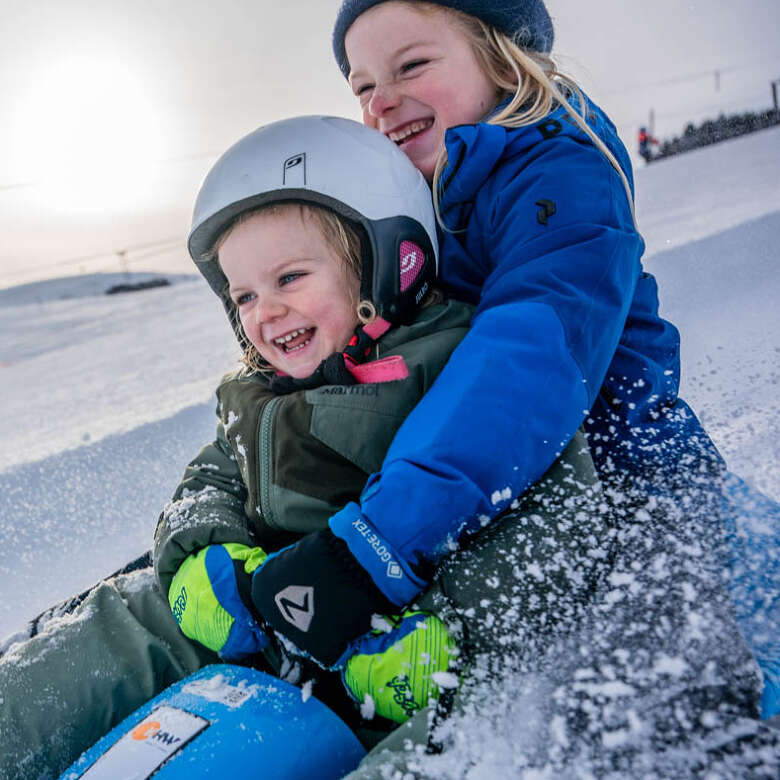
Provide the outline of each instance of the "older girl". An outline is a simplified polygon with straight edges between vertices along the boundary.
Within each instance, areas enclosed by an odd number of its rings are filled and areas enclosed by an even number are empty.
[[[476,305],[471,329],[432,387],[395,436],[381,469],[369,479],[359,502],[332,516],[330,526],[377,588],[366,598],[351,567],[332,556],[334,578],[320,593],[318,620],[332,627],[326,648],[317,631],[305,635],[290,629],[270,599],[257,601],[266,620],[317,657],[333,661],[383,599],[402,606],[424,588],[438,560],[469,533],[490,522],[541,475],[580,425],[584,426],[621,530],[617,564],[601,608],[594,611],[585,664],[594,691],[619,681],[620,696],[573,705],[561,718],[570,729],[612,734],[602,745],[677,746],[755,715],[761,680],[737,629],[722,577],[724,533],[719,513],[723,462],[690,408],[679,397],[679,333],[659,316],[656,282],[640,265],[643,243],[635,224],[630,162],[611,122],[549,58],[554,28],[542,0],[428,2],[399,0],[346,0],[338,13],[333,39],[337,61],[362,107],[364,122],[394,140],[432,184],[441,230],[441,274],[447,291]],[[329,557],[328,549],[299,544],[257,572],[257,591],[282,592],[314,561]],[[391,576],[375,553],[377,546],[390,551],[403,576]],[[680,660],[674,686],[665,675],[665,658]]]

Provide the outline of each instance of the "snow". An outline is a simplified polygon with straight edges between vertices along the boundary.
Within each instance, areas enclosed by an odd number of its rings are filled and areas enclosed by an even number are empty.
[[[375,700],[367,693],[366,693],[363,700],[360,705],[360,713],[362,718],[366,720],[371,720],[375,717],[376,711]]]
[[[512,491],[510,487],[506,487],[501,490],[494,491],[491,495],[491,503],[495,505],[503,501],[508,501],[513,498]]]
[[[73,278],[42,283],[23,289],[18,301],[13,290],[0,291],[0,381],[2,385],[0,471],[0,531],[5,542],[0,550],[0,637],[51,604],[85,588],[149,548],[156,520],[188,462],[214,434],[216,420],[213,393],[220,376],[233,366],[237,348],[219,301],[199,277],[191,276],[170,286],[121,295],[95,295],[94,290],[109,287],[116,279],[83,278],[85,295],[75,298]]]
[[[201,278],[172,277],[173,285],[120,295],[101,294],[116,278],[95,276],[54,280],[0,291],[0,428],[4,440],[0,456],[0,638],[45,608],[85,588],[149,548],[157,519],[191,458],[213,437],[216,421],[214,391],[220,376],[236,364],[237,349],[221,305]],[[778,396],[780,317],[777,259],[780,230],[780,129],[772,129],[651,165],[637,172],[638,220],[647,241],[646,268],[658,277],[663,312],[682,332],[683,396],[700,415],[733,472],[780,501],[780,402]],[[459,761],[479,744],[482,752],[470,777],[519,776],[521,768],[501,747],[532,741],[535,721],[544,718],[536,703],[550,694],[542,681],[529,680],[523,689],[499,692],[511,705],[507,709],[527,725],[528,734],[520,741],[511,723],[506,734],[476,728],[466,747],[454,736]],[[624,569],[613,574],[614,597],[632,592],[633,575]],[[658,670],[672,676],[683,671],[678,658],[658,657]],[[630,740],[642,725],[636,719],[627,730],[605,733],[605,739]],[[557,721],[547,724],[555,744],[566,744],[565,726]],[[605,698],[620,693],[604,688]],[[691,632],[698,630],[691,613]],[[684,581],[680,593],[689,598]]]
[[[637,193],[639,224],[647,243],[646,266],[658,279],[662,314],[673,321],[682,333],[683,397],[692,405],[728,462],[730,469],[774,499],[780,499],[780,443],[777,436],[780,407],[777,388],[780,377],[780,281],[777,264],[780,233],[780,129],[775,128],[656,163],[639,171]]]
[[[687,665],[683,658],[674,658],[661,654],[657,660],[654,668],[657,672],[677,677],[681,677],[685,672]]]
[[[438,671],[431,674],[432,678],[439,688],[444,689],[454,689],[458,687],[458,678],[454,673]]]
[[[240,680],[238,685],[233,685],[221,674],[217,674],[211,677],[199,678],[190,682],[183,686],[182,692],[193,694],[214,702],[219,702],[231,708],[236,708],[241,706],[250,698],[258,695],[259,688],[257,684],[248,684],[247,680]]]

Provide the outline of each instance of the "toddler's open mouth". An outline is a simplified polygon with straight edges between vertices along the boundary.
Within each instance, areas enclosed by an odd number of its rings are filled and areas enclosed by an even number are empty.
[[[286,353],[295,352],[305,347],[311,340],[315,331],[315,327],[309,328],[299,328],[273,340],[275,345]]]

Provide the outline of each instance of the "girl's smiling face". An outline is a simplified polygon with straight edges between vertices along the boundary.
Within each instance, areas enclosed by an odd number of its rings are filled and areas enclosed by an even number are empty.
[[[443,147],[445,129],[460,124],[472,124],[482,119],[499,101],[499,90],[483,71],[465,34],[445,11],[434,6],[421,11],[405,3],[390,0],[373,7],[361,14],[347,31],[345,45],[350,67],[350,84],[362,107],[364,123],[381,131],[401,148],[428,180],[432,179],[438,157]]]
[[[328,243],[313,218],[301,207],[287,206],[255,214],[234,227],[220,245],[218,253],[220,265],[229,283],[229,294],[236,307],[245,334],[264,360],[279,372],[298,378],[310,377],[324,358],[346,347],[358,323],[356,308],[359,291],[359,280]]]

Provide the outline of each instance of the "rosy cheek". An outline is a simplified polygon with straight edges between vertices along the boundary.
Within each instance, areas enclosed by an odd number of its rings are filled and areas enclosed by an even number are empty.
[[[368,103],[362,107],[362,118],[363,124],[374,129],[377,129],[377,118],[371,114]]]

